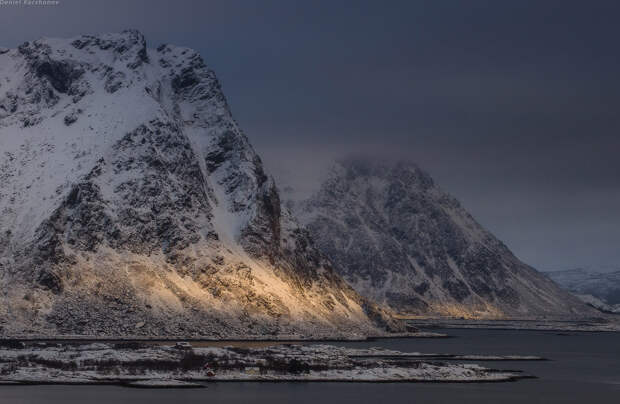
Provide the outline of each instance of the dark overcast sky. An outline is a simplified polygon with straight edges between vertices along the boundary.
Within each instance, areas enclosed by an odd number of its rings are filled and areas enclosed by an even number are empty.
[[[349,152],[373,153],[384,159],[409,158],[425,168],[522,259],[542,270],[587,266],[620,266],[620,51],[620,1],[437,1],[171,1],[62,1],[54,7],[0,6],[0,45],[11,47],[42,36],[70,36],[138,28],[153,47],[165,42],[197,48],[207,63],[217,72],[236,117],[272,171],[283,183],[297,182],[299,190],[310,190],[331,160]]]

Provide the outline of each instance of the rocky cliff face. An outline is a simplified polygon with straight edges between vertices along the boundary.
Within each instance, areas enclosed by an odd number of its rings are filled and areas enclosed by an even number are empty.
[[[0,53],[0,332],[4,334],[193,335],[228,337],[271,334],[368,334],[396,326],[386,315],[347,286],[314,247],[308,235],[282,207],[277,188],[233,118],[215,75],[194,50],[167,45],[150,50],[140,32],[127,31],[118,34],[62,39],[41,39]]]
[[[484,229],[465,211],[458,201],[441,190],[427,173],[410,163],[382,164],[359,160],[348,160],[336,166],[316,194],[296,209],[320,248],[332,261],[336,270],[361,293],[405,313],[453,315],[468,317],[510,317],[573,316],[591,313],[580,302],[560,289],[550,280],[516,258],[505,245]]]

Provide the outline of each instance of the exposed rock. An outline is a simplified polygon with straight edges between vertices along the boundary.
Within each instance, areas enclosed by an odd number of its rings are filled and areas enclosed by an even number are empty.
[[[68,126],[69,126],[76,122],[78,118],[79,114],[81,114],[83,110],[78,109],[71,112],[64,117],[64,124]]]
[[[73,63],[65,61],[41,60],[37,60],[34,66],[35,72],[39,77],[47,79],[55,90],[61,93],[69,93],[72,88],[73,83],[83,75],[84,71],[78,67]]]

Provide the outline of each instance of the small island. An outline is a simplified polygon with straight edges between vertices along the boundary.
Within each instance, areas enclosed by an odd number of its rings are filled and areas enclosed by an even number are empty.
[[[241,381],[336,382],[491,382],[510,381],[531,377],[518,371],[505,371],[486,368],[476,364],[460,362],[470,360],[542,360],[536,356],[495,356],[491,357],[460,355],[407,353],[379,348],[356,349],[320,344],[305,345],[297,344],[284,344],[250,348],[230,346],[222,347],[198,347],[186,342],[178,342],[165,345],[141,342],[103,343],[64,343],[4,341],[0,347],[0,384],[111,384],[145,388],[168,387],[204,387],[207,382]],[[459,362],[449,363],[451,359]]]

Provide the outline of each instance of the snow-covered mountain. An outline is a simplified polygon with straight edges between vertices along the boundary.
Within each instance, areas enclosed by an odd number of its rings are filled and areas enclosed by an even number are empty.
[[[599,272],[582,268],[563,270],[549,272],[545,273],[558,284],[568,290],[579,295],[591,295],[599,299],[609,305],[615,305],[620,304],[620,270],[609,272]]]
[[[135,30],[115,34],[62,39],[40,39],[0,53],[0,334],[198,335],[228,337],[273,334],[368,334],[398,326],[385,313],[364,299],[337,276],[287,210],[282,208],[277,188],[234,119],[216,77],[194,50],[168,45],[148,49],[144,37]]]
[[[410,163],[384,164],[358,159],[349,159],[335,166],[318,192],[307,200],[294,205],[301,220],[308,228],[317,245],[332,261],[336,270],[361,293],[404,313],[413,314],[435,314],[469,317],[504,317],[521,318],[551,316],[572,316],[592,313],[581,302],[561,289],[545,276],[518,260],[505,245],[478,224],[456,199],[442,191],[428,174]]]
[[[600,299],[592,295],[588,294],[574,294],[582,301],[592,307],[604,313],[616,314],[620,314],[620,304],[608,304]]]

